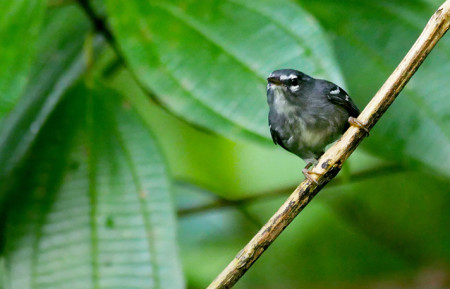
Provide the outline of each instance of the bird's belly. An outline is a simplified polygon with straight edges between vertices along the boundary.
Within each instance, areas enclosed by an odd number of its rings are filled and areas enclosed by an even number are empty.
[[[312,148],[322,148],[327,145],[331,135],[332,134],[329,129],[321,130],[317,130],[305,129],[300,132],[300,134],[299,141],[302,146],[304,146]]]
[[[299,119],[292,120],[286,122],[283,130],[286,135],[287,140],[285,144],[290,151],[302,157],[311,154],[317,155],[323,151],[326,145],[337,139],[340,134],[340,131],[334,123],[330,123],[326,125],[322,125],[320,128],[310,125]]]

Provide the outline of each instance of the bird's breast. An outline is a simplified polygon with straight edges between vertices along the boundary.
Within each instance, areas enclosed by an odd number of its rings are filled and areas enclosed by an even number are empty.
[[[290,104],[284,95],[284,93],[281,87],[277,86],[273,86],[269,89],[271,89],[271,93],[272,109],[278,114],[285,116],[289,116],[293,117],[294,112],[295,114],[296,109],[294,105]]]
[[[328,144],[335,140],[340,134],[340,123],[343,121],[333,118],[327,118],[317,115],[312,115],[304,111],[296,111],[289,108],[284,110],[281,104],[278,110],[274,106],[272,111],[271,109],[272,118],[271,122],[274,122],[271,127],[275,127],[285,142],[285,146],[291,151],[298,154],[305,150],[316,150],[321,151]]]

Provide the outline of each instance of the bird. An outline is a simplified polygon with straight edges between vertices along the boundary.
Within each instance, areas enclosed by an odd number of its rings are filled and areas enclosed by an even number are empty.
[[[318,174],[309,170],[310,166],[317,164],[318,160],[323,153],[326,146],[336,140],[352,125],[362,129],[367,133],[369,132],[365,125],[356,119],[360,113],[360,111],[347,92],[337,85],[329,81],[321,79],[316,79],[304,73],[294,69],[280,69],[272,72],[267,79],[267,100],[269,107],[269,113],[268,117],[270,133],[275,144],[305,160],[306,165],[302,171],[305,177],[314,183],[319,184],[312,174]]]

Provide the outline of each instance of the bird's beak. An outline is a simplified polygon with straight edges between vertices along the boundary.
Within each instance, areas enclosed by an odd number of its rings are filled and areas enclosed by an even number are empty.
[[[274,84],[277,85],[281,85],[282,83],[279,77],[275,76],[271,76],[267,78],[268,83]]]

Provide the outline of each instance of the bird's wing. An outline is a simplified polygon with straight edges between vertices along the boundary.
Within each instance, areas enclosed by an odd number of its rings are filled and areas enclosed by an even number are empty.
[[[336,85],[334,85],[330,90],[327,95],[328,99],[333,103],[341,106],[346,109],[350,116],[354,117],[358,117],[358,116],[360,112],[358,108],[352,100],[345,90]]]
[[[273,142],[277,145],[279,145],[285,149],[289,151],[283,144],[283,143],[282,139],[280,135],[276,130],[272,128],[272,125],[269,125],[270,131],[272,138]]]

